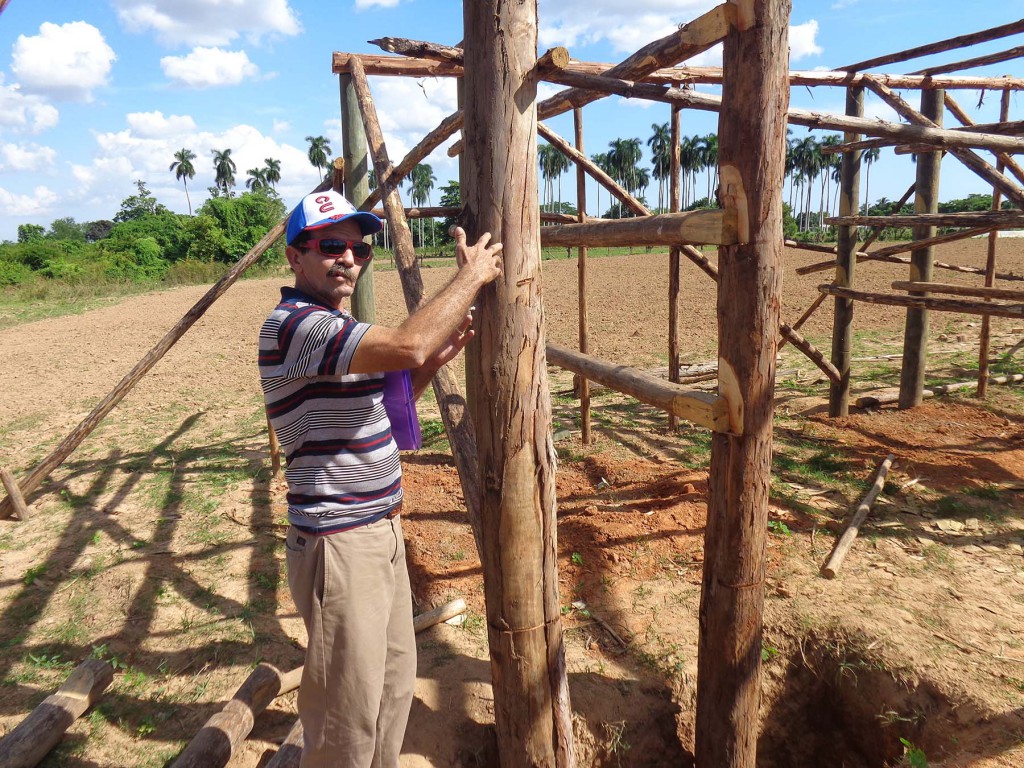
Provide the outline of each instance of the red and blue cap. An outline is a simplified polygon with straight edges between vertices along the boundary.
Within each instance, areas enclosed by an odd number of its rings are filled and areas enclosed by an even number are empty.
[[[329,190],[321,192],[307,194],[290,214],[286,229],[286,241],[289,246],[305,231],[318,229],[352,219],[358,224],[363,235],[369,235],[382,231],[383,221],[371,212],[357,211],[345,197],[337,192]]]

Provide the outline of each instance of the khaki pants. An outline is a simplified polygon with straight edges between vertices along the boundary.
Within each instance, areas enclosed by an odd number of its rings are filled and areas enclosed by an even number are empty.
[[[304,746],[300,768],[397,768],[416,680],[416,652],[409,581],[399,516],[328,536],[312,536],[290,528],[286,541],[289,587],[308,632],[305,664],[298,696],[298,709],[304,732]]]

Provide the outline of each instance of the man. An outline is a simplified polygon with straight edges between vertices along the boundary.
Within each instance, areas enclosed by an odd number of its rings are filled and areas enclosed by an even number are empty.
[[[468,248],[464,231],[455,229],[458,272],[445,288],[396,329],[357,322],[343,307],[372,251],[362,238],[383,228],[377,216],[356,210],[337,192],[306,195],[288,218],[285,253],[294,275],[294,288],[282,288],[281,302],[262,326],[259,343],[259,367],[268,415],[287,457],[289,533],[286,540],[289,587],[309,634],[297,708],[305,732],[301,767],[397,768],[415,684],[416,660],[411,598],[399,512],[403,496],[399,456],[382,403],[383,372],[411,369],[413,390],[418,397],[438,369],[461,351],[472,336],[470,308],[478,289],[500,276],[501,244],[489,244],[489,232]]]

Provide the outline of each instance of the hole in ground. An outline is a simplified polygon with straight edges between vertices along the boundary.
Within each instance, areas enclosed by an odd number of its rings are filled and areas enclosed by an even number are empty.
[[[841,765],[845,768],[879,768],[922,765],[910,759],[905,741],[919,751],[915,758],[933,761],[956,748],[956,732],[962,732],[963,724],[980,718],[982,714],[961,704],[956,706],[928,681],[886,666],[865,638],[839,634],[806,636],[787,661],[779,657],[766,663],[763,701],[765,706],[758,749],[758,765],[762,768],[788,768],[795,766]]]

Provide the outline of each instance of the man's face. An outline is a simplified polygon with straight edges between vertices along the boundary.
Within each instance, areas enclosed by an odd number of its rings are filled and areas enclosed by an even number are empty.
[[[353,293],[355,285],[363,265],[356,261],[350,248],[341,255],[323,255],[313,243],[298,247],[289,246],[286,250],[289,263],[295,274],[295,287],[320,300],[332,308],[340,309],[345,299]],[[311,231],[310,236],[315,239],[332,238],[348,240],[362,240],[362,234],[358,224],[350,220]]]

